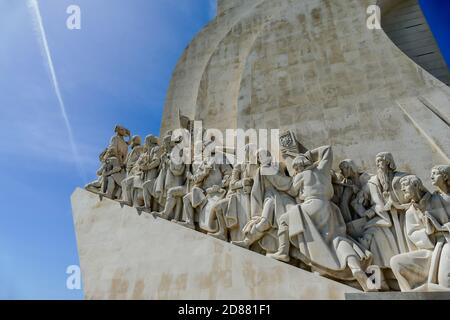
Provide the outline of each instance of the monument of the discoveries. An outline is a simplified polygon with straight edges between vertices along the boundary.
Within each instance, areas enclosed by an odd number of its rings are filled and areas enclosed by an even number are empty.
[[[72,203],[86,299],[327,299],[364,298],[363,292],[376,292],[377,296],[414,293],[427,297],[430,291],[441,295],[450,290],[450,106],[449,74],[430,33],[416,0],[218,0],[217,17],[201,31],[186,49],[175,69],[168,93],[159,137],[150,135],[141,139],[119,124],[101,156],[98,179],[73,193]],[[381,10],[381,28],[368,26],[371,5],[378,5]],[[263,129],[274,130],[270,137],[271,147],[261,142]],[[420,53],[433,50],[433,67]],[[247,133],[239,144],[238,132]],[[420,33],[407,33],[419,25]],[[231,139],[226,131],[237,133]]]

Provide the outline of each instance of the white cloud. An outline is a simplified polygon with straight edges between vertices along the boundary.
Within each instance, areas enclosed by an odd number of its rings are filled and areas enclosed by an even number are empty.
[[[46,35],[42,19],[39,8],[38,0],[28,0],[28,3],[30,10],[35,22],[37,34],[41,44],[46,62],[50,72],[51,80],[53,85],[60,109],[61,115],[64,121],[65,126],[67,131],[69,143],[74,160],[78,170],[82,178],[85,179],[85,175],[73,134],[71,125],[66,110],[65,104],[63,99],[61,93],[58,81],[54,67],[52,58],[48,44]]]

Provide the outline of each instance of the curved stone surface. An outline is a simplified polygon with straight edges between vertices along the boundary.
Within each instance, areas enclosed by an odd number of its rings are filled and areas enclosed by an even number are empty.
[[[389,10],[389,11],[382,15],[382,26],[389,38],[406,54],[414,61],[445,84],[450,85],[450,72],[434,38],[434,36],[420,7],[419,0],[403,0]]]
[[[366,10],[369,5],[379,3],[385,11],[400,1],[352,0],[345,1],[317,0],[294,1],[290,0],[220,0],[218,17],[197,36],[185,51],[175,70],[168,94],[161,128],[161,132],[178,127],[178,108],[184,115],[204,121],[204,127],[223,129],[242,128],[292,129],[306,147],[329,144],[333,145],[337,163],[351,155],[364,170],[374,171],[374,155],[381,150],[391,151],[402,165],[399,169],[427,177],[433,164],[450,162],[450,140],[448,120],[450,116],[450,89],[415,63],[396,47],[383,30],[369,30],[366,26]],[[426,186],[430,182],[424,179]]]
[[[356,293],[360,291],[295,267],[185,228],[162,219],[156,219],[147,214],[139,216],[134,208],[127,207],[121,208],[117,202],[106,199],[100,201],[97,195],[78,188],[72,195],[72,205],[85,295],[85,299],[275,299],[345,299],[345,293]]]

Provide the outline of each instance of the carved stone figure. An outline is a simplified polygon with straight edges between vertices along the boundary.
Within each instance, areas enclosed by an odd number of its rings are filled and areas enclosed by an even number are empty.
[[[358,206],[355,202],[358,195],[363,196],[363,187],[366,186],[370,177],[369,175],[359,171],[354,161],[350,159],[347,159],[340,162],[339,166],[341,179],[336,183],[342,187],[342,191],[339,198],[339,207],[345,221],[347,223],[360,218],[363,216],[366,210],[364,206],[358,203]],[[368,199],[362,199],[363,201]]]
[[[352,159],[347,159],[340,162],[339,165],[340,173],[335,175],[333,181],[334,190],[335,194],[333,200],[338,206],[347,225],[347,233],[354,238],[358,238],[362,236],[364,227],[367,221],[366,212],[370,205],[370,192],[368,182],[371,176],[368,174],[360,171]]]
[[[107,153],[108,149],[105,149],[99,156],[99,160],[101,164],[100,168],[96,171],[96,174],[98,178],[94,181],[89,183],[85,186],[85,189],[94,193],[103,193],[102,187],[104,186],[103,181],[103,173],[105,165],[105,157]]]
[[[188,179],[193,181],[194,186],[190,192],[183,197],[183,203],[184,213],[186,221],[180,221],[179,223],[191,229],[195,229],[195,222],[198,222],[200,230],[207,232],[213,232],[217,231],[217,222],[215,218],[211,213],[212,206],[225,197],[228,185],[232,170],[231,166],[221,161],[219,164],[214,150],[210,156],[205,159],[200,165],[193,165],[194,170],[193,175],[188,176]]]
[[[135,184],[139,190],[142,188],[142,195],[144,202],[144,206],[138,209],[153,210],[157,208],[158,204],[154,198],[154,187],[160,171],[159,170],[160,167],[162,154],[164,153],[164,146],[155,146],[146,152],[146,156],[147,160],[144,165],[141,166],[140,169],[143,178],[140,179],[138,178]],[[159,140],[155,137],[152,137],[153,143],[155,143]]]
[[[431,201],[431,196],[424,187],[420,179],[415,176],[406,176],[401,179],[401,185],[406,199],[409,203],[409,207],[406,212],[406,224],[405,228],[407,236],[410,252],[397,255],[392,258],[390,262],[391,267],[402,291],[430,291],[443,290],[450,291],[450,247],[449,240],[450,222],[443,225],[430,213],[433,209],[442,210],[441,204],[437,209],[432,206],[437,204]]]
[[[254,178],[254,182],[251,193],[251,219],[244,228],[243,232],[245,236],[243,241],[233,241],[232,243],[245,248],[249,248],[253,244],[258,241],[259,245],[266,253],[275,252],[278,248],[278,239],[277,235],[278,227],[278,220],[282,214],[286,212],[289,207],[295,205],[295,199],[287,193],[291,189],[292,183],[292,178],[284,174],[280,167],[274,168],[270,152],[266,150],[259,150],[257,156],[259,167],[256,171]]]
[[[292,191],[297,197],[298,205],[290,208],[279,220],[279,247],[277,252],[268,256],[282,261],[290,262],[291,242],[296,249],[292,250],[293,256],[319,272],[344,280],[356,279],[364,290],[368,291],[368,278],[364,271],[370,261],[370,253],[366,252],[355,242],[346,236],[346,225],[338,207],[331,201],[333,194],[333,187],[331,181],[331,169],[333,158],[331,147],[326,146],[308,152],[298,157],[294,160],[293,166],[297,172],[292,185]]]
[[[246,160],[232,167],[226,160],[227,152],[219,154],[214,147],[215,138],[197,142],[203,151],[201,159],[194,159],[194,163],[187,162],[182,142],[193,138],[193,121],[179,114],[181,127],[188,128],[188,133],[174,140],[172,131],[167,132],[160,147],[158,137],[148,135],[142,147],[140,136],[134,136],[126,142],[125,137],[130,137],[130,131],[120,125],[115,128],[116,135],[112,138],[109,146],[99,157],[102,166],[96,171],[98,179],[86,185],[87,190],[137,208],[139,214],[144,210],[160,217],[200,231],[242,247],[265,253],[268,257],[287,262],[293,259],[303,267],[328,277],[343,281],[357,281],[365,291],[372,291],[366,272],[368,266],[381,269],[381,289],[396,288],[397,281],[402,291],[419,291],[450,290],[450,165],[433,166],[430,182],[437,188],[433,195],[427,191],[418,177],[397,171],[393,155],[384,151],[376,156],[377,173],[372,176],[359,170],[353,160],[347,159],[339,163],[339,172],[332,171],[333,153],[330,145],[306,152],[290,130],[280,137],[281,152],[284,162],[273,164],[272,155],[266,149],[256,152],[256,164],[251,163],[251,156],[255,156],[251,145],[245,146]],[[207,132],[202,130],[204,140]]]
[[[144,149],[141,145],[141,138],[138,136],[133,136],[130,141],[131,146],[131,150],[128,154],[126,160],[125,158],[126,178],[122,182],[122,199],[118,201],[122,204],[132,205],[132,194],[133,177],[135,173],[136,168],[136,164],[138,160]]]
[[[250,163],[250,152],[252,152],[251,145],[245,145],[246,159],[244,163],[238,164],[234,167],[231,176],[228,194],[225,199],[218,201],[212,208],[212,216],[217,218],[218,226],[218,231],[208,233],[212,236],[225,241],[240,241],[244,240],[243,229],[250,219],[251,212],[250,207],[250,195],[253,184],[253,178],[256,170],[255,165]]]
[[[148,171],[152,169],[151,164],[150,157],[152,154],[153,149],[157,147],[158,138],[152,135],[148,135],[145,139],[143,147],[134,147],[132,151],[131,151],[127,160],[127,170],[130,166],[132,168],[128,170],[127,177],[122,183],[122,198],[119,202],[126,205],[139,207],[144,205],[143,190],[143,184],[147,181],[148,175]],[[138,155],[138,160],[134,160]],[[134,153],[132,152],[137,148],[138,148]]]
[[[162,185],[156,187],[163,190],[161,198],[163,198],[165,203],[163,212],[153,212],[166,220],[174,219],[179,221],[182,214],[182,198],[180,198],[186,194],[186,183],[189,166],[184,163],[183,158],[183,149],[174,149],[172,153],[165,159],[164,167],[156,183]],[[176,140],[175,144],[181,143],[181,140]],[[173,154],[178,151],[178,155]],[[165,176],[161,176],[162,173]],[[175,156],[176,159],[172,158]]]
[[[146,192],[144,193],[151,195],[153,199],[153,208],[148,208],[158,210],[164,207],[166,199],[167,194],[167,190],[165,190],[165,181],[170,164],[170,156],[175,143],[172,140],[172,131],[168,131],[165,135],[162,141],[162,145],[161,152],[158,157],[160,162],[158,169],[158,175],[151,188],[150,188],[149,184],[145,186]]]
[[[141,140],[140,136],[133,136],[130,141],[131,150],[128,154],[125,160],[125,163],[127,176],[130,175],[131,170],[133,169],[140,156],[143,152],[144,148],[141,145]]]
[[[365,214],[369,220],[364,228],[364,235],[359,240],[361,244],[373,254],[373,263],[383,268],[390,268],[390,259],[397,254],[407,251],[406,239],[403,231],[404,225],[404,217],[403,210],[396,207],[406,202],[403,198],[399,181],[406,174],[401,172],[396,172],[396,165],[393,157],[391,153],[381,152],[376,157],[377,174],[371,177],[368,183],[370,192],[371,202],[371,207],[367,210]]]
[[[429,210],[430,214],[436,218],[438,222],[442,224],[446,224],[450,219],[450,166],[446,165],[440,165],[432,168],[431,177],[432,184],[438,189],[432,196],[431,201],[431,209]]]
[[[128,147],[130,143],[129,141],[125,141],[125,137],[131,137],[131,134],[129,130],[124,127],[120,125],[115,126],[115,131],[116,135],[112,137],[110,143],[109,148],[113,148],[116,150],[117,154],[117,158],[119,161],[121,165],[125,165],[127,156],[128,156]]]
[[[102,192],[100,194],[114,200],[115,199],[120,199],[122,190],[121,188],[121,184],[126,175],[125,171],[117,156],[117,151],[114,147],[109,147],[107,152],[105,156],[105,165],[102,172],[103,180]]]

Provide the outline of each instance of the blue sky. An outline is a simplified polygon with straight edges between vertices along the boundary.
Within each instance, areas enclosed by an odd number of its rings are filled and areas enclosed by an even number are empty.
[[[430,27],[432,30],[440,48],[445,60],[446,60],[448,69],[450,70],[450,0],[419,0],[419,2]]]
[[[78,153],[78,163],[71,147],[68,132],[51,79],[51,74],[26,0],[0,0],[0,165],[2,169],[0,191],[0,299],[79,299],[83,297],[81,290],[66,290],[66,267],[79,264],[70,205],[70,195],[74,189],[93,179],[98,165],[98,155],[108,143],[116,123],[127,125],[134,133],[144,136],[150,133],[158,134],[165,97],[173,69],[184,48],[194,36],[214,15],[214,0],[38,0],[50,51]],[[421,1],[446,57],[450,60],[448,28],[432,19],[433,15],[448,16],[450,10],[439,10],[438,1],[448,9],[449,0]],[[80,5],[82,12],[82,30],[71,30],[66,29],[66,8],[72,4]]]
[[[214,13],[214,0],[39,0],[39,6],[55,70],[79,155],[77,164],[70,144],[68,133],[55,92],[36,28],[26,0],[0,0],[0,123],[1,175],[0,200],[2,207],[0,214],[0,298],[12,299],[79,299],[83,297],[81,290],[69,290],[65,287],[67,266],[79,264],[70,205],[70,196],[73,190],[94,178],[99,153],[108,143],[116,123],[127,125],[135,135],[158,134],[163,106],[172,71],[184,49],[195,35],[210,19]],[[82,30],[68,30],[66,26],[66,9],[71,3],[81,7]]]

